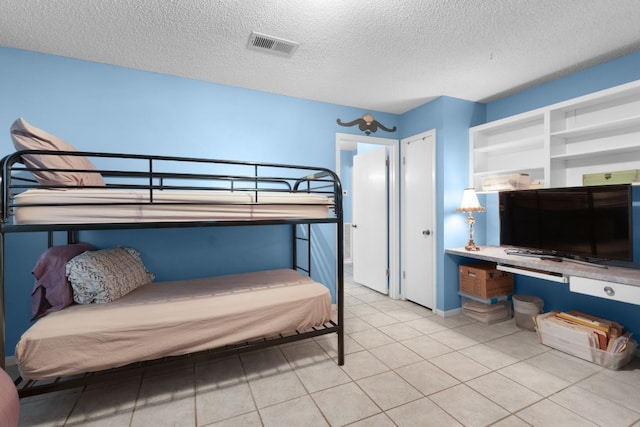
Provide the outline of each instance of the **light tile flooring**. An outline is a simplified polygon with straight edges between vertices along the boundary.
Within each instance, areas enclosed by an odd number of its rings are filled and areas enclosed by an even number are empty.
[[[346,285],[346,364],[341,367],[335,363],[336,335],[327,336],[221,360],[193,363],[185,360],[174,366],[142,373],[120,382],[22,399],[20,422],[21,426],[305,426],[485,426],[640,426],[640,359],[635,359],[622,371],[612,371],[567,355],[539,344],[535,333],[518,329],[513,320],[487,326],[463,316],[442,318],[410,302],[395,301],[347,280]]]

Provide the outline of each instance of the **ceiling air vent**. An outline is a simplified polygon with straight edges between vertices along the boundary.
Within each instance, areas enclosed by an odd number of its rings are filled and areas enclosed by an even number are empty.
[[[258,33],[252,32],[249,39],[248,46],[249,49],[272,53],[280,56],[291,57],[299,45],[299,43],[279,38]]]

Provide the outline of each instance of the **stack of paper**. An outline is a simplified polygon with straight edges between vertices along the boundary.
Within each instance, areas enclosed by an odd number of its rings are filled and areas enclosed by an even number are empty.
[[[465,300],[462,305],[463,313],[467,316],[485,323],[490,324],[511,318],[510,305],[507,301],[501,301],[495,304],[487,304],[472,300]]]
[[[536,317],[537,328],[543,344],[553,347],[565,352],[587,360],[600,363],[601,352],[612,353],[618,353],[624,351],[629,340],[631,334],[624,334],[624,328],[618,323],[576,311],[567,312],[552,312],[543,314]],[[596,349],[601,351],[592,351]]]

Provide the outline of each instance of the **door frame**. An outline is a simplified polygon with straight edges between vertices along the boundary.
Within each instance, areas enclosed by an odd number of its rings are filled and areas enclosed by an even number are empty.
[[[361,143],[383,145],[390,147],[389,152],[389,213],[388,217],[389,233],[388,251],[389,255],[389,291],[388,296],[393,299],[400,299],[400,231],[399,210],[400,206],[399,193],[399,177],[400,140],[394,139],[384,138],[341,133],[336,133],[336,173],[340,178],[341,160],[341,150],[346,150],[353,151],[357,147],[357,143]]]
[[[437,161],[436,157],[437,153],[436,146],[437,146],[436,129],[432,129],[406,138],[403,138],[400,142],[402,147],[410,142],[431,137],[433,138],[433,143],[431,147],[432,153],[432,163],[431,167],[432,179],[431,178],[432,187],[431,191],[435,199],[437,197],[437,173],[436,169],[437,165]],[[434,313],[436,312],[437,302],[437,270],[438,266],[437,259],[437,237],[438,239],[436,199],[432,205],[432,213],[433,222],[431,230],[433,235],[432,244],[432,252],[434,257],[433,264],[432,280],[433,286],[433,297],[434,307],[431,308]],[[406,195],[404,174],[400,177],[401,195],[401,206],[405,206],[405,199]],[[403,237],[404,230],[400,222],[400,238]],[[400,298],[405,300],[405,293],[401,291]],[[400,254],[403,248],[401,246]]]

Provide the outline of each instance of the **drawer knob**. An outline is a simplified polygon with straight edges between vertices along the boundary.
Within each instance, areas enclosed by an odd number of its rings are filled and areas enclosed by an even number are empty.
[[[604,287],[604,292],[609,296],[614,296],[615,294],[615,292],[613,288],[609,286],[605,286],[607,287]]]

